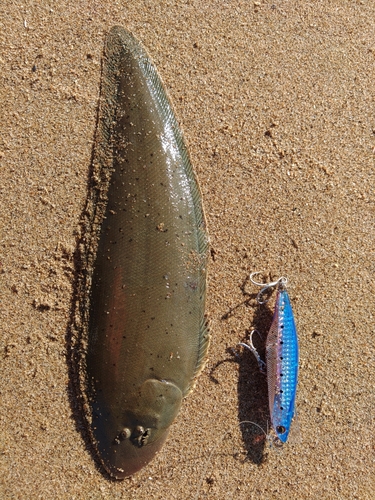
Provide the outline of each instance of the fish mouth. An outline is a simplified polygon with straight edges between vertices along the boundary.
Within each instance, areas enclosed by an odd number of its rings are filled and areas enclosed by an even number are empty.
[[[93,403],[91,428],[92,440],[100,461],[107,472],[116,479],[123,479],[134,474],[151,461],[155,455],[160,450],[168,435],[168,431],[181,406],[182,400],[181,390],[174,384],[165,380],[147,379],[134,393],[126,396],[126,404],[111,405],[104,395],[102,391],[98,392]]]
[[[122,480],[136,473],[151,461],[163,445],[168,435],[168,429],[162,433],[158,439],[152,442],[147,442],[144,446],[137,441],[127,439],[119,442],[115,442],[104,448],[97,444],[97,449],[101,464],[111,477],[118,480]]]

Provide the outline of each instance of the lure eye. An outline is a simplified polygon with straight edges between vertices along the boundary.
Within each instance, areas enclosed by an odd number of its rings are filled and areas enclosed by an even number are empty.
[[[277,426],[276,428],[276,432],[279,434],[281,434],[285,433],[286,429],[284,426]]]

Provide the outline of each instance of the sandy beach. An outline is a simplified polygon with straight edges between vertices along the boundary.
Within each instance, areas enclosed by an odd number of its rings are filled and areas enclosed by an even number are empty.
[[[0,148],[0,498],[5,499],[137,499],[287,499],[373,499],[375,492],[375,441],[373,435],[375,398],[374,259],[375,118],[374,114],[375,4],[367,1],[339,0],[296,1],[192,0],[82,0],[59,2],[52,0],[3,0],[0,6],[1,119]],[[105,35],[114,24],[124,26],[140,40],[158,69],[180,124],[201,189],[211,246],[208,274],[207,313],[212,337],[206,366],[172,426],[166,445],[149,465],[125,481],[110,480],[96,462],[85,439],[72,390],[68,348],[75,266],[73,256],[78,242],[81,215],[86,201],[99,98],[101,67]],[[258,426],[266,430],[269,420],[266,380],[251,353],[237,347],[255,327],[264,335],[254,339],[263,356],[265,335],[272,319],[273,296],[267,306],[256,304],[258,289],[247,279],[252,271],[262,271],[269,280],[287,276],[300,342],[297,437],[281,449],[269,446]]]

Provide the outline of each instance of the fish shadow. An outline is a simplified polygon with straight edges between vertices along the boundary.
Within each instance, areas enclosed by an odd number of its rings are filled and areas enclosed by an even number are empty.
[[[84,360],[82,333],[76,324],[77,316],[81,314],[80,309],[82,306],[80,303],[80,284],[82,277],[82,266],[81,253],[79,249],[80,241],[74,253],[74,276],[73,289],[70,312],[70,319],[66,329],[66,360],[68,371],[68,380],[67,391],[71,412],[71,417],[74,421],[76,431],[80,434],[86,450],[94,461],[96,469],[102,473],[109,481],[111,478],[103,469],[99,461],[90,437],[89,426],[85,410],[85,401],[81,386],[80,377],[80,368]]]
[[[263,464],[267,458],[265,450],[269,425],[269,409],[267,379],[266,375],[260,371],[257,361],[253,353],[248,349],[239,347],[235,349],[228,349],[228,353],[232,354],[232,358],[225,361],[237,362],[239,366],[239,374],[237,387],[238,397],[238,419],[246,454],[245,461],[250,461],[258,465]],[[246,330],[242,342],[248,343],[251,330],[257,330],[252,337],[253,343],[263,361],[265,361],[265,348],[266,338],[273,319],[273,312],[267,304],[258,305],[256,293],[250,294],[245,290],[250,278],[246,278],[241,286],[242,293],[246,298],[241,304],[236,306],[223,316],[221,320],[225,320],[241,305],[256,308],[253,323],[253,328]],[[243,455],[236,454],[235,458],[243,461]],[[263,300],[268,298],[263,296]]]
[[[102,466],[94,446],[90,432],[90,425],[86,409],[87,403],[85,399],[82,378],[82,368],[85,362],[84,330],[83,325],[88,318],[89,302],[87,291],[89,287],[90,275],[88,262],[91,251],[89,234],[95,214],[89,207],[94,205],[100,195],[97,182],[94,177],[94,168],[96,141],[98,136],[100,113],[100,103],[103,98],[103,55],[101,63],[101,80],[100,93],[97,105],[95,129],[93,136],[90,163],[87,176],[86,200],[80,216],[80,233],[76,239],[76,244],[73,256],[73,280],[69,320],[66,329],[65,339],[66,343],[66,360],[68,371],[68,380],[67,393],[76,430],[81,436],[86,450],[92,458],[96,468],[106,479],[112,482],[118,481],[109,475]]]
[[[68,371],[68,381],[67,392],[71,410],[71,417],[74,421],[76,430],[81,436],[86,450],[92,458],[96,468],[107,480],[117,482],[104,469],[99,460],[98,455],[94,447],[90,431],[90,426],[87,414],[87,406],[82,383],[82,368],[85,363],[85,346],[82,322],[86,320],[88,306],[87,301],[88,297],[83,297],[82,290],[86,281],[89,277],[86,267],[86,261],[83,248],[85,246],[84,241],[84,236],[77,239],[76,248],[73,255],[74,270],[73,273],[73,289],[70,310],[70,316],[65,335],[66,345],[66,360]],[[91,168],[88,183],[90,191],[91,177]]]

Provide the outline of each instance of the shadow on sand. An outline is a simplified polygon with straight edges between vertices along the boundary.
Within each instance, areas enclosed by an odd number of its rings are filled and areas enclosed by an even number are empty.
[[[217,384],[219,383],[213,374],[221,364],[230,362],[239,364],[238,391],[238,420],[242,435],[244,445],[247,453],[245,460],[249,460],[260,466],[266,459],[268,454],[264,452],[267,439],[269,420],[269,410],[267,380],[265,374],[260,372],[256,359],[251,351],[235,346],[226,350],[229,357],[219,362],[211,369],[210,379]],[[250,278],[246,278],[241,286],[242,294],[246,297],[244,301],[237,305],[222,316],[222,321],[227,320],[240,306],[255,307],[253,326],[244,332],[243,342],[247,343],[251,331],[256,329],[261,335],[253,334],[253,343],[263,361],[265,357],[265,347],[266,337],[272,322],[273,312],[266,303],[259,306],[256,293],[250,294],[245,290]],[[236,453],[235,459],[243,459],[243,455]]]

